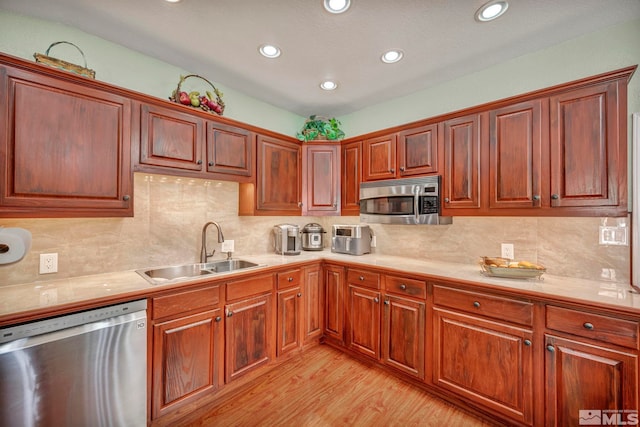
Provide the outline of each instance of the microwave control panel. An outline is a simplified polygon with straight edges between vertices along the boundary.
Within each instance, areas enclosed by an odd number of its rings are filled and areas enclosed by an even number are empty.
[[[419,209],[420,209],[419,214],[423,215],[424,214],[439,214],[439,202],[437,196],[420,196],[420,200]]]

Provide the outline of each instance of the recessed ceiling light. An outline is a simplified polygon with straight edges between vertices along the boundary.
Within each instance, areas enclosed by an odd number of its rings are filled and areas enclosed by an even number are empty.
[[[335,90],[337,87],[338,86],[336,82],[328,80],[321,83],[320,86],[323,90],[332,91],[330,90]]]
[[[177,3],[181,1],[182,0],[165,0],[166,2],[173,3]]]
[[[350,0],[324,0],[324,7],[328,12],[336,14],[342,13],[346,11],[350,6]]]
[[[385,63],[394,63],[400,61],[403,57],[403,52],[400,50],[391,50],[386,52],[381,56],[381,60]]]
[[[265,45],[260,46],[259,50],[262,55],[268,58],[276,58],[280,56],[281,52],[281,50],[276,46],[268,44],[263,44]]]
[[[490,1],[477,10],[475,15],[475,19],[480,22],[485,22],[493,20],[499,17],[505,13],[508,8],[508,4],[507,1]]]

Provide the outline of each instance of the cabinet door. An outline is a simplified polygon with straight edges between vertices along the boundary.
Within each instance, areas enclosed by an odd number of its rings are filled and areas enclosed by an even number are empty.
[[[360,287],[349,284],[348,289],[348,297],[347,316],[348,320],[347,339],[347,345],[350,349],[378,360],[380,354],[380,342],[381,338],[380,329],[380,292],[375,290]]]
[[[339,267],[327,266],[325,269],[324,291],[325,297],[325,323],[324,327],[325,335],[335,340],[340,343],[344,342],[343,330],[344,318],[344,269]]]
[[[219,387],[218,375],[221,352],[219,346],[221,310],[216,309],[194,315],[156,324],[153,328],[153,349],[152,418],[155,419],[180,407],[209,394]]]
[[[139,164],[157,166],[202,172],[203,153],[202,149],[205,137],[204,120],[196,116],[181,111],[177,111],[173,108],[150,104],[142,104],[140,108],[140,155]]]
[[[0,119],[3,124],[0,134],[0,155],[2,172],[0,176],[0,216],[62,217],[77,216],[133,216],[131,160],[131,103],[129,99],[84,85],[9,67],[0,67],[0,90],[3,94],[3,100],[0,104]]]
[[[425,302],[387,295],[384,301],[384,320],[382,357],[384,363],[419,379],[425,379]]]
[[[626,136],[627,129],[620,126],[618,98],[618,83],[614,82],[571,91],[550,98],[551,124],[550,140],[551,144],[551,207],[586,206],[615,206],[622,202],[626,204],[626,200],[620,200],[618,191],[626,191],[626,178],[623,189],[619,184],[620,175],[626,176]]]
[[[406,130],[398,134],[398,145],[397,149],[398,157],[398,173],[400,177],[438,173],[438,124],[433,124],[417,128]]]
[[[638,406],[638,355],[552,336],[546,336],[545,370],[546,374],[546,425],[553,426],[579,425],[587,417],[598,415],[603,418],[596,425],[619,425],[617,417],[621,417],[621,421],[625,421],[630,412],[637,416]],[[606,422],[605,417],[616,420],[616,422]]]
[[[520,423],[532,424],[533,414],[533,351],[531,331],[439,309],[434,309],[434,350],[434,361],[433,382],[438,386],[454,392]]]
[[[273,214],[282,213],[288,215],[300,214],[301,194],[301,149],[299,144],[259,135],[257,140],[258,154],[257,183],[257,210],[269,211]]]
[[[303,295],[299,286],[281,291],[277,292],[277,308],[278,312],[277,323],[277,356],[280,356],[301,346],[302,308],[301,299]]]
[[[271,344],[274,339],[272,321],[272,298],[269,294],[226,305],[225,339],[225,379],[227,383],[252,370],[269,362],[272,356]]]
[[[543,196],[548,207],[548,196],[543,191],[548,180],[542,178],[548,175],[548,168],[542,164],[542,149],[548,145],[547,133],[543,131],[543,120],[548,114],[547,101],[535,100],[490,111],[490,154],[489,181],[489,208],[528,208],[541,206]]]
[[[340,215],[340,144],[326,145],[316,145],[312,143],[308,143],[303,146],[303,177],[302,181],[303,195],[302,215]]]
[[[370,181],[384,179],[392,179],[396,177],[396,135],[392,134],[363,141],[363,181]]]
[[[303,334],[305,343],[321,337],[324,321],[324,297],[322,276],[320,267],[311,267],[304,270],[304,290],[303,294],[304,310],[304,327]]]
[[[253,172],[254,144],[255,137],[253,133],[247,130],[210,121],[207,124],[207,140],[206,144],[207,150],[207,172],[219,173],[221,174],[251,177]]]
[[[342,183],[341,200],[341,215],[359,215],[360,210],[359,199],[359,190],[361,181],[362,163],[362,142],[354,142],[342,146],[342,168],[341,179]]]
[[[463,208],[480,208],[480,143],[481,139],[480,130],[480,114],[475,114],[445,121],[444,126],[444,142],[445,164],[442,195],[444,203],[443,207],[448,209]]]

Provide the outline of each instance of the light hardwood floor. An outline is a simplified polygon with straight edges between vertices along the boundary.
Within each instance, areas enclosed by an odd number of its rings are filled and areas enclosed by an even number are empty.
[[[189,425],[196,426],[297,426],[312,426],[317,427],[332,426],[458,426],[473,427],[490,425],[415,387],[379,369],[360,362],[326,345],[320,345],[306,351],[254,381],[244,393],[223,404],[202,417],[201,421]]]

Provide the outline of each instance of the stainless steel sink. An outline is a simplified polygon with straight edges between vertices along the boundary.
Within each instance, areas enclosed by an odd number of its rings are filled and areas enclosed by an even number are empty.
[[[136,270],[136,272],[151,283],[156,284],[165,283],[169,281],[174,281],[181,280],[219,273],[231,272],[244,269],[261,266],[259,264],[244,260],[238,259],[233,259],[229,260],[222,260],[205,263],[197,263],[151,269]]]

